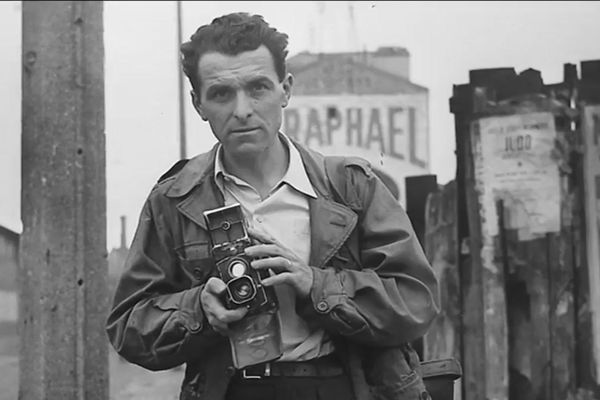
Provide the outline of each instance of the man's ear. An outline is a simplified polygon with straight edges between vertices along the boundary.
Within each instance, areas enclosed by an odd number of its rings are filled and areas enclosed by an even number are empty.
[[[203,108],[200,102],[200,99],[194,90],[191,90],[190,93],[193,105],[195,109],[202,119],[202,120],[207,121],[207,119],[204,113]]]
[[[282,108],[285,108],[288,104],[291,97],[292,90],[294,79],[292,74],[288,73],[282,83],[285,95],[285,96],[284,100],[282,104]]]

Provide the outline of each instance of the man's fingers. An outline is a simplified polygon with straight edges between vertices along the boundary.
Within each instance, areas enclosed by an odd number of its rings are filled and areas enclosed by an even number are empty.
[[[201,303],[204,311],[211,326],[218,332],[225,334],[227,331],[229,323],[242,319],[247,314],[248,309],[244,307],[230,310],[225,307],[221,300],[222,294],[226,287],[225,283],[221,280],[217,278],[210,278],[205,285],[204,289],[201,294]]]
[[[284,256],[284,250],[276,244],[260,244],[256,245],[250,246],[245,249],[245,254],[250,257]]]
[[[207,319],[211,326],[218,332],[222,333],[226,333],[228,329],[228,324],[239,320],[243,318],[247,313],[248,309],[244,307],[230,310],[218,306],[208,312],[207,313]]]
[[[211,277],[206,283],[205,286],[205,290],[209,293],[213,295],[218,296],[222,294],[226,289],[226,284],[220,279],[215,277]]]
[[[241,319],[242,318],[247,314],[248,310],[246,307],[239,307],[241,308],[231,309],[232,310],[227,309],[219,315],[217,316],[220,321],[226,323],[234,322]]]
[[[273,286],[278,285],[284,283],[292,283],[292,277],[291,273],[287,272],[284,272],[279,274],[271,276],[262,280],[262,284],[265,286]]]
[[[241,307],[233,309],[228,309],[224,307],[218,299],[214,298],[207,298],[203,303],[204,308],[205,312],[210,315],[217,320],[226,324],[232,322],[236,321],[242,318],[247,314],[248,310],[246,307]]]
[[[292,262],[288,259],[280,256],[276,257],[266,258],[260,259],[256,259],[251,262],[251,266],[256,269],[265,269],[269,268],[275,271],[291,271],[293,266]]]

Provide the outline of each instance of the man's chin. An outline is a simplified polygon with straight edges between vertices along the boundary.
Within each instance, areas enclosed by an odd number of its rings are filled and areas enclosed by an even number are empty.
[[[244,131],[235,131],[230,133],[227,138],[226,143],[223,144],[227,152],[233,155],[236,154],[240,155],[247,154],[249,155],[263,152],[268,145],[265,141],[265,136],[259,128],[254,130]]]
[[[259,143],[255,142],[246,141],[244,142],[240,142],[232,143],[228,146],[224,146],[227,153],[232,156],[238,158],[245,158],[256,157],[265,151],[265,146]]]

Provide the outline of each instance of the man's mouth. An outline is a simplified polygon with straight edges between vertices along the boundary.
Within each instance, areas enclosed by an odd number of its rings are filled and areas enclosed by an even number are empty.
[[[231,130],[232,133],[244,133],[256,130],[259,128],[257,127],[246,127],[242,128],[239,128]]]

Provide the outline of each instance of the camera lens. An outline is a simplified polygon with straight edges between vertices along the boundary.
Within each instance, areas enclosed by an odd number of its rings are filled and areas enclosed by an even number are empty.
[[[242,298],[246,298],[251,292],[251,286],[246,283],[243,284],[236,288],[236,297]]]
[[[243,276],[232,280],[228,283],[228,290],[230,294],[231,299],[234,303],[241,304],[248,302],[254,299],[256,295],[256,288],[251,279],[247,276]]]

